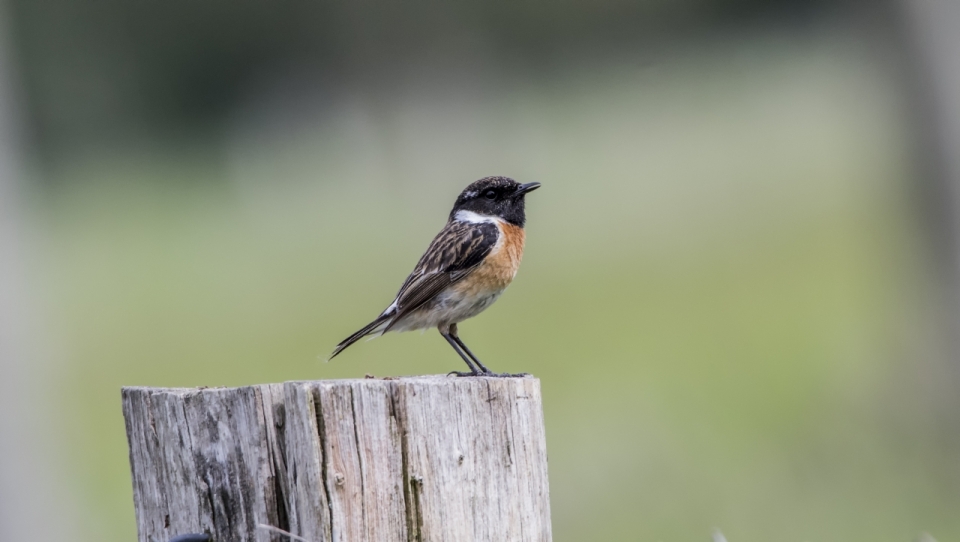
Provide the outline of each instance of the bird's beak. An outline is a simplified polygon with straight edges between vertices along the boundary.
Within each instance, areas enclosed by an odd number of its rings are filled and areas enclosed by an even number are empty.
[[[533,182],[520,185],[515,193],[515,196],[519,196],[531,191],[535,190],[541,186],[541,183],[537,182]]]

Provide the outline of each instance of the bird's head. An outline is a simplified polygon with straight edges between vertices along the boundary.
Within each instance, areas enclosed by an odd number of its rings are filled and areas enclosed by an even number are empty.
[[[540,183],[536,182],[521,184],[507,177],[493,176],[481,179],[472,183],[464,189],[457,199],[450,215],[451,220],[475,221],[493,218],[498,218],[521,227],[525,225],[525,211],[524,206],[525,194],[540,187]]]

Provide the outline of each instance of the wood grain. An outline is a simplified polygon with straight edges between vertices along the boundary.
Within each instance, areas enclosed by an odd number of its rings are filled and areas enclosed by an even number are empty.
[[[256,526],[262,524],[278,527],[313,542],[404,542],[408,541],[547,542],[551,540],[546,450],[539,381],[533,378],[478,378],[420,377],[389,380],[350,380],[293,382],[227,389],[174,389],[124,388],[122,395],[128,436],[139,541],[164,542],[173,536],[194,532],[208,532],[216,542],[286,540],[286,536]]]

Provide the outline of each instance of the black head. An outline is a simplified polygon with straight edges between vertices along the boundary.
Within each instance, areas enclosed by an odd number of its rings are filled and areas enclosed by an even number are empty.
[[[483,216],[493,216],[501,218],[510,223],[523,227],[525,223],[524,196],[528,192],[540,187],[540,183],[535,182],[524,184],[520,184],[510,178],[494,176],[481,179],[467,186],[457,199],[450,215],[450,219],[455,219],[459,211],[468,211]]]

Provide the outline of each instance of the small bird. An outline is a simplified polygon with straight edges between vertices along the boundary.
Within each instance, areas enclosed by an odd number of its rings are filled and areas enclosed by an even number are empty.
[[[445,226],[433,240],[411,274],[405,280],[393,302],[373,321],[338,344],[329,360],[363,337],[388,332],[436,328],[469,367],[470,372],[453,372],[459,376],[520,376],[492,372],[474,355],[458,336],[457,324],[477,315],[495,302],[515,277],[522,258],[525,240],[525,195],[541,186],[537,181],[521,185],[508,177],[492,176],[473,182],[462,191],[455,203]]]

